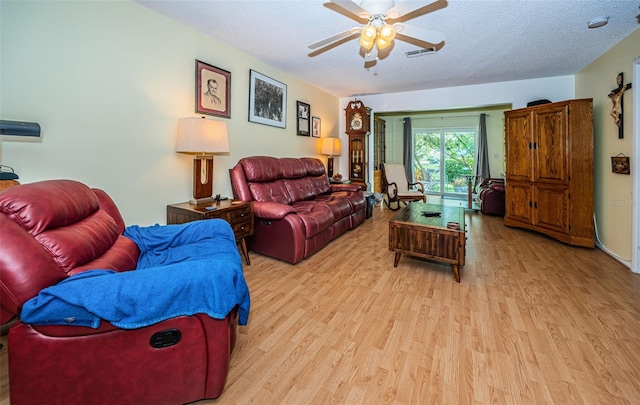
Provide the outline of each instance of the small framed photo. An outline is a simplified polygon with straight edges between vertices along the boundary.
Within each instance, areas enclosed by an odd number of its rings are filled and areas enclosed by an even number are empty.
[[[618,156],[611,157],[612,168],[612,172],[618,174],[630,174],[630,166],[629,157],[625,156],[618,155]]]
[[[311,136],[316,138],[320,138],[321,136],[321,119],[318,117],[313,116],[315,117],[312,117],[312,127]]]
[[[310,109],[310,105],[301,101],[297,101],[297,135],[302,136],[310,136],[310,128],[311,120]]]
[[[274,126],[282,128],[286,128],[286,104],[287,86],[280,82],[259,73],[250,69],[249,121],[266,125]]]
[[[196,76],[195,97],[196,105],[195,112],[198,113],[230,118],[230,101],[231,73],[198,60],[196,60]]]

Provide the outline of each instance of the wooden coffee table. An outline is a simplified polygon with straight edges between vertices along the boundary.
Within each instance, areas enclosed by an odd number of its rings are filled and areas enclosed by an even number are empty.
[[[456,282],[460,282],[459,266],[465,266],[465,247],[466,241],[465,234],[464,209],[460,207],[427,204],[419,202],[414,202],[407,205],[389,221],[389,250],[395,252],[394,267],[398,266],[401,254],[431,259],[451,264]],[[460,230],[446,228],[447,224],[451,222],[459,224]],[[424,216],[423,212],[439,212],[441,216]]]

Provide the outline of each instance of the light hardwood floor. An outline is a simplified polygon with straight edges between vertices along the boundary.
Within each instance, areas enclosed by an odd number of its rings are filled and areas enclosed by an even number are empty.
[[[402,256],[398,268],[393,268],[393,254],[388,251],[388,219],[394,213],[376,206],[373,218],[306,260],[294,266],[252,253],[250,266],[243,268],[253,297],[249,325],[239,328],[238,344],[232,356],[226,390],[218,400],[199,401],[197,405],[218,404],[640,404],[640,278],[600,250],[571,247],[532,232],[504,227],[502,219],[467,211],[467,265],[461,268],[461,284],[455,282],[449,265]],[[0,404],[8,404],[6,345],[0,352],[2,381]]]

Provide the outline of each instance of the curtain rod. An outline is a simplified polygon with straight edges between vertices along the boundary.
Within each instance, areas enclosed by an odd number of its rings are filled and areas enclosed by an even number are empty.
[[[475,117],[479,118],[480,114],[476,115],[466,115],[446,116],[430,116],[417,118],[413,117],[408,117],[414,119],[436,119],[440,118],[441,119],[445,119],[462,118]],[[490,114],[485,114],[486,118],[490,116]],[[403,121],[405,117],[398,119],[401,121]]]

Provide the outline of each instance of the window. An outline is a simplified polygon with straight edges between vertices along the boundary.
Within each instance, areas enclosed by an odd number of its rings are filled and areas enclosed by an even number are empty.
[[[426,193],[455,196],[467,193],[467,180],[465,176],[474,174],[476,128],[446,128],[442,129],[436,128],[413,129],[413,172],[416,180],[424,184]]]

